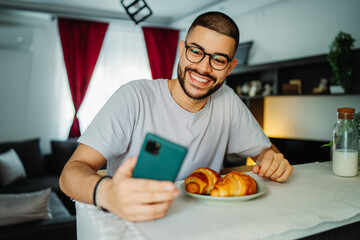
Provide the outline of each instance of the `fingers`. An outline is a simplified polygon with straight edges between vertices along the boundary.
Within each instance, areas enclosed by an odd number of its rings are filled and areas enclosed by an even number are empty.
[[[259,165],[259,169],[258,167],[256,170],[254,166],[253,172],[259,176],[262,177],[264,176],[271,179],[275,181],[281,182],[284,181],[289,178],[293,170],[292,166],[289,163],[284,157],[281,153],[275,153],[274,151],[270,150],[265,153],[263,158]]]
[[[258,174],[260,171],[260,166],[259,165],[255,165],[253,168],[253,173]]]
[[[111,192],[111,194],[107,194],[109,204],[105,207],[119,217],[132,221],[145,221],[157,219],[165,215],[175,197],[180,196],[180,190],[176,188],[174,183],[170,181],[161,181],[146,179],[132,178],[132,172],[135,166],[137,157],[133,158],[130,158],[121,165],[115,174],[112,182],[111,183],[111,188],[106,192]]]
[[[115,215],[133,222],[138,221],[147,221],[157,219],[163,217],[166,213],[170,207],[175,197],[180,195],[180,189],[175,189],[172,191],[133,191],[129,190],[117,189],[116,199],[114,199],[111,210]]]
[[[163,217],[171,206],[172,201],[167,201],[169,202],[163,202],[154,204],[134,205],[126,208],[124,212],[122,217],[128,220],[133,222],[144,221],[154,220]]]
[[[284,173],[279,177],[275,179],[275,181],[282,182],[288,179],[292,173],[293,172],[293,168],[290,164],[286,169]]]
[[[145,221],[157,219],[163,217],[166,213],[174,199],[176,197],[180,195],[180,190],[176,188],[172,182],[166,182],[141,179],[123,179],[118,184],[116,191],[116,200],[114,203],[115,208],[113,212],[118,216],[126,219],[130,221]]]
[[[164,202],[169,201],[171,201],[176,197],[180,195],[180,191],[181,190],[177,189],[174,191],[165,191],[167,192],[152,191],[132,192],[133,193],[129,194],[121,199],[121,204],[151,204]]]
[[[262,175],[266,177],[270,177],[278,168],[280,164],[280,162],[283,158],[282,154],[276,154],[275,152],[271,151],[267,151],[264,156],[260,164],[261,167],[260,171]]]
[[[137,179],[129,178],[127,179],[122,179],[122,181],[118,182],[116,191],[120,193],[119,200],[122,205],[134,204],[143,204],[163,202],[168,201],[172,201],[176,197],[180,195],[180,190],[176,188],[174,182],[160,181],[145,179]]]
[[[131,157],[126,160],[122,164],[117,170],[115,174],[115,176],[118,175],[124,175],[131,178],[133,170],[135,167],[137,161],[137,157]]]
[[[139,191],[139,192],[148,191],[174,191],[176,188],[174,183],[170,181],[160,181],[148,179],[127,178],[123,178],[118,184],[119,189],[124,190],[128,190],[136,192]]]

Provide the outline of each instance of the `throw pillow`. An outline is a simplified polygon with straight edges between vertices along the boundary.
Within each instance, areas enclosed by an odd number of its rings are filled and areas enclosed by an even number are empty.
[[[46,189],[30,193],[10,194],[0,194],[0,226],[31,221],[36,220],[40,220],[51,219],[52,216],[49,205],[49,198],[51,191],[50,187]]]
[[[69,140],[64,141],[58,140],[52,140],[51,142],[52,156],[51,163],[49,163],[52,172],[56,174],[60,174],[61,173],[63,168],[74,152],[78,146],[79,145],[76,139],[71,139]]]
[[[26,173],[28,177],[34,177],[43,175],[46,173],[45,166],[44,158],[41,151],[40,144],[40,139],[36,138],[38,139],[33,139],[24,141],[20,141],[8,142],[0,143],[0,153],[6,152],[12,148],[16,151],[18,155],[24,166]]]
[[[26,178],[26,175],[24,167],[22,163],[14,149],[10,149],[9,151],[4,153],[0,154],[0,186],[6,186],[11,184],[16,181],[21,179]]]

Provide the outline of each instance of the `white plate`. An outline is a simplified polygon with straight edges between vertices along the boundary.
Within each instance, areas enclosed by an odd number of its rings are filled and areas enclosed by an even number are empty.
[[[225,197],[213,197],[209,195],[194,194],[190,193],[185,190],[185,184],[183,183],[181,184],[180,188],[183,192],[192,197],[197,198],[202,200],[215,201],[223,202],[240,201],[246,201],[260,196],[266,192],[266,187],[263,183],[257,182],[257,193],[250,195],[243,196]]]

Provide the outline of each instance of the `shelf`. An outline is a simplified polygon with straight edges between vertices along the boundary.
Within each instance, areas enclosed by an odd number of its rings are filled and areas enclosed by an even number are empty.
[[[237,95],[242,99],[246,100],[257,99],[262,99],[267,96],[257,96],[251,97],[247,95]]]
[[[316,56],[308,57],[298,59],[294,59],[283,61],[274,62],[270,63],[254,65],[242,66],[236,66],[233,71],[231,75],[247,73],[254,72],[270,70],[273,70],[278,68],[282,68],[298,66],[309,65],[326,62],[326,55],[320,55]]]
[[[246,82],[250,82],[254,80],[260,80],[262,84],[269,83],[273,86],[273,95],[282,95],[282,85],[292,79],[301,79],[301,92],[306,95],[311,94],[313,89],[318,86],[321,79],[324,78],[329,81],[331,77],[331,68],[326,58],[326,54],[321,55],[283,61],[257,65],[243,66],[236,66],[233,71],[227,78],[226,84],[227,84],[235,90],[237,85],[241,85]],[[352,56],[353,72],[352,78],[353,84],[352,93],[356,94],[360,93],[360,49],[353,50]]]
[[[320,79],[325,78],[330,80],[331,74],[330,66],[326,58],[326,54],[321,55],[276,62],[265,64],[246,66],[239,66],[235,67],[232,73],[226,78],[226,84],[232,88],[236,93],[236,88],[246,82],[248,83],[254,80],[260,80],[263,86],[267,83],[271,84],[273,90],[271,95],[268,97],[275,96],[345,96],[342,94],[333,95],[328,92],[325,94],[312,94],[312,90],[319,85]],[[261,127],[263,124],[263,120],[264,98],[269,96],[263,96],[259,95],[252,97],[245,95],[241,95],[239,96],[250,110]],[[352,94],[360,94],[360,49],[358,49],[353,51],[352,58],[352,67],[353,71],[352,78],[353,83],[352,88]],[[282,87],[284,83],[288,83],[292,79],[301,79],[301,94],[283,94]]]

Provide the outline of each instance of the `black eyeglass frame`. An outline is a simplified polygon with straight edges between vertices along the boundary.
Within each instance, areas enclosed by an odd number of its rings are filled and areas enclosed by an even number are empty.
[[[209,57],[209,64],[214,70],[221,71],[225,69],[228,65],[234,58],[229,58],[227,55],[219,53],[211,54],[206,52],[202,49],[200,47],[187,45],[187,43],[185,40],[185,46],[186,50],[185,55],[188,61],[192,62],[193,63],[198,63],[202,61],[205,57],[207,54]],[[227,60],[227,62],[223,69],[217,69],[212,66],[211,61],[211,60],[213,56],[222,56],[226,58]],[[198,61],[192,61],[188,58],[187,53],[187,52],[189,48],[194,48],[198,49],[204,53],[203,57]]]

